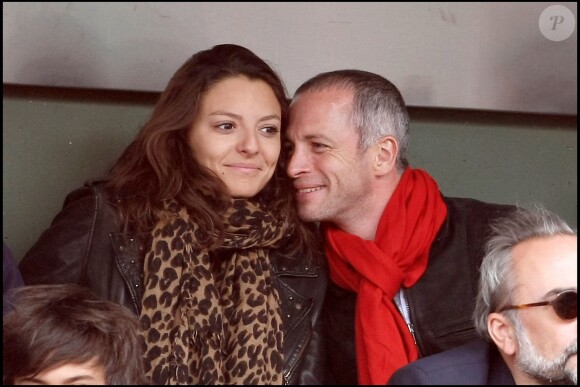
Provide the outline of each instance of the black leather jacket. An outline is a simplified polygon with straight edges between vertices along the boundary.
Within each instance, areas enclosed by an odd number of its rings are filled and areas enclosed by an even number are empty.
[[[419,352],[422,357],[453,348],[477,338],[472,317],[479,283],[479,271],[488,235],[490,221],[506,215],[513,210],[513,206],[491,204],[471,199],[443,197],[448,209],[447,217],[430,249],[428,265],[425,273],[415,285],[403,291],[408,305],[411,322]],[[328,349],[329,374],[333,384],[357,385],[357,375],[354,342],[354,323],[356,294],[346,290],[330,282],[323,312],[326,338]]]
[[[99,296],[125,305],[138,315],[141,309],[141,300],[143,284],[143,245],[136,237],[122,234],[120,220],[116,210],[99,183],[88,183],[67,196],[62,210],[54,219],[50,226],[23,258],[19,266],[26,284],[77,283],[90,288]],[[325,260],[321,259],[319,265],[305,264],[301,260],[275,255],[272,260],[272,271],[280,296],[284,331],[284,384],[322,384],[325,377],[325,361],[324,342],[321,336],[322,325],[319,317],[326,289],[327,279]]]

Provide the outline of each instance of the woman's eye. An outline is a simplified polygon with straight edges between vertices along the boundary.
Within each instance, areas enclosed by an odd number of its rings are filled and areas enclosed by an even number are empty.
[[[226,130],[230,130],[234,128],[234,125],[232,123],[226,122],[228,123],[224,123],[217,125],[218,128]]]
[[[261,128],[260,131],[267,134],[268,135],[272,135],[272,136],[278,133],[279,131],[279,129],[275,126],[269,126],[267,127]]]

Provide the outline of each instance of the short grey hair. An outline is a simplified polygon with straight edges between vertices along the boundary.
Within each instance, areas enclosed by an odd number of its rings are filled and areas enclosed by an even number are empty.
[[[518,207],[506,217],[499,219],[491,225],[492,234],[486,245],[486,253],[481,264],[479,289],[473,316],[476,330],[480,336],[487,340],[491,340],[487,327],[487,318],[489,314],[498,311],[503,307],[511,303],[511,296],[514,289],[512,251],[517,244],[534,238],[567,235],[576,235],[576,233],[562,218],[539,205],[529,209]],[[509,313],[517,313],[517,311],[508,311],[508,318],[513,320],[514,316]]]
[[[397,139],[399,150],[396,163],[398,172],[402,173],[409,163],[406,155],[409,139],[410,118],[402,96],[396,86],[383,77],[377,74],[360,70],[338,70],[319,74],[302,84],[295,93],[294,98],[302,94],[313,91],[318,91],[335,88],[340,89],[353,90],[354,96],[351,117],[352,122],[359,133],[359,149],[362,153],[382,138],[389,135]]]

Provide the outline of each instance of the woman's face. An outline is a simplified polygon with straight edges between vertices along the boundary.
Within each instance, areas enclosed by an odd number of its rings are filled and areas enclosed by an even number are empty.
[[[260,80],[251,80],[244,76],[236,76],[219,81],[208,90],[202,98],[200,109],[192,125],[188,138],[189,144],[198,163],[210,169],[226,184],[233,198],[247,198],[256,195],[267,183],[273,175],[280,154],[281,144],[280,132],[281,126],[281,107],[274,93],[268,84]]]

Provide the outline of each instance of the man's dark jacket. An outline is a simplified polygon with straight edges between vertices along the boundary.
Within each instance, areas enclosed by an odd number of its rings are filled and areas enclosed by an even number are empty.
[[[101,183],[88,183],[67,196],[62,210],[32,248],[26,253],[19,266],[26,285],[57,283],[77,283],[90,288],[99,296],[126,306],[139,315],[143,288],[143,263],[144,257],[143,242],[134,236],[123,234],[121,221],[113,202],[104,191]],[[298,257],[288,258],[276,253],[272,259],[272,272],[280,297],[284,331],[284,383],[289,384],[321,384],[325,377],[325,347],[321,335],[322,326],[320,317],[327,281],[325,261],[323,257],[318,264],[308,264]]]
[[[485,244],[489,235],[489,223],[498,218],[505,216],[515,208],[512,206],[491,204],[471,199],[443,197],[449,212],[431,247],[426,271],[416,284],[404,290],[416,342],[421,357],[430,355],[453,348],[478,338],[472,318],[480,275],[479,270],[485,251]],[[330,281],[323,312],[323,316],[328,353],[330,384],[357,384],[357,376],[354,337],[354,324],[356,293],[343,289]]]
[[[395,372],[389,380],[388,385],[516,385],[511,373],[495,345],[479,339],[459,347],[420,359],[411,363]]]

